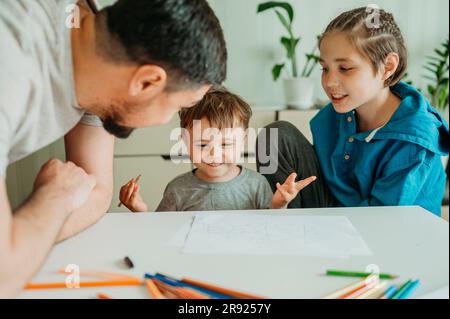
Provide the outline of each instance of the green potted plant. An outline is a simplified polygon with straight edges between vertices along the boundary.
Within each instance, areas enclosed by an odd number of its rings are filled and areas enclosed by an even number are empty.
[[[290,73],[286,63],[276,64],[272,69],[272,75],[275,82],[279,79],[284,69],[289,75],[285,78],[283,83],[286,102],[287,106],[295,108],[304,109],[311,108],[314,104],[313,98],[314,94],[314,83],[309,77],[320,60],[317,54],[318,47],[317,43],[311,53],[306,54],[306,62],[301,72],[298,71],[297,48],[301,38],[295,36],[293,31],[294,11],[291,5],[287,2],[270,1],[262,3],[258,6],[257,14],[269,10],[273,10],[288,34],[280,38],[280,42],[285,49],[287,54],[287,59],[290,65]]]
[[[427,56],[427,61],[424,69],[429,72],[423,77],[428,80],[427,92],[432,105],[442,112],[447,121],[449,120],[448,108],[449,106],[449,39],[448,37],[444,42],[440,44],[439,48],[434,49],[434,55]]]
[[[442,42],[438,48],[434,49],[434,55],[427,56],[427,61],[425,67],[424,67],[427,72],[424,76],[428,81],[427,91],[431,104],[439,110],[448,123],[449,121],[449,39],[447,35],[447,39]],[[443,165],[446,167],[447,175],[449,170],[448,161],[448,156],[442,158]]]

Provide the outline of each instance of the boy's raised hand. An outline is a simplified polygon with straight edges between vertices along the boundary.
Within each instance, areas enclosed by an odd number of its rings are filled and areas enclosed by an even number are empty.
[[[316,176],[312,176],[300,181],[296,182],[295,181],[297,174],[295,173],[290,174],[284,183],[284,184],[280,185],[280,183],[276,183],[277,190],[274,195],[272,201],[272,209],[286,209],[288,205],[297,195],[300,191],[313,182],[318,178]]]
[[[147,204],[143,200],[139,192],[140,188],[139,181],[141,176],[136,177],[138,178],[133,178],[126,184],[121,187],[119,197],[121,203],[127,207],[130,211],[135,212],[147,212],[148,210]]]

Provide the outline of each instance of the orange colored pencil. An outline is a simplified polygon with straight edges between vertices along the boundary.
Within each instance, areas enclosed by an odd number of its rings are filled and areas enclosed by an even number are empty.
[[[210,297],[193,289],[185,287],[178,287],[176,288],[179,292],[180,291],[185,295],[187,299],[210,299]]]
[[[180,280],[183,282],[200,287],[206,289],[221,293],[227,295],[237,298],[244,299],[265,299],[264,297],[237,291],[207,283],[202,282],[197,280],[186,278],[184,278]]]
[[[366,285],[362,285],[359,289],[356,289],[344,295],[337,298],[338,299],[354,299],[364,294],[372,289],[370,286]]]
[[[186,287],[177,287],[171,286],[159,280],[155,279],[154,281],[157,286],[162,290],[168,292],[174,296],[174,298],[183,299],[210,299],[210,297],[193,289]]]
[[[138,286],[143,284],[142,280],[130,279],[119,280],[99,281],[90,281],[80,282],[80,288],[96,287],[115,286]],[[53,283],[30,283],[25,286],[25,289],[55,289],[68,288],[66,282],[55,282]]]
[[[155,284],[152,279],[146,279],[146,286],[147,290],[152,298],[155,299],[166,299],[164,296]]]
[[[378,277],[375,275],[371,275],[366,278],[362,280],[355,282],[350,285],[340,289],[324,297],[324,299],[343,299],[354,294],[365,287],[370,283]]]
[[[100,299],[111,299],[113,298],[108,295],[102,293],[98,293],[100,294],[97,294],[97,298]]]
[[[83,277],[103,278],[111,280],[115,279],[126,280],[139,280],[141,279],[137,276],[125,274],[113,273],[106,272],[90,271],[82,271],[78,274]],[[65,275],[70,274],[64,270],[60,270],[56,273]]]
[[[156,279],[153,279],[153,281],[160,291],[163,292],[164,296],[168,299],[183,299],[187,298],[182,294],[182,292],[177,291],[175,288],[160,281]]]

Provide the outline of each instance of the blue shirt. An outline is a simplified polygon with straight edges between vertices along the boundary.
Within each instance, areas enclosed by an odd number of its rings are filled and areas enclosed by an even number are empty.
[[[446,176],[441,158],[449,153],[449,126],[441,116],[416,89],[401,82],[390,89],[403,100],[387,124],[376,130],[358,133],[354,111],[344,114],[338,114],[330,103],[315,116],[310,123],[313,136],[314,146],[328,187],[340,206],[380,206],[419,205],[437,215],[441,215],[441,203],[445,187]]]

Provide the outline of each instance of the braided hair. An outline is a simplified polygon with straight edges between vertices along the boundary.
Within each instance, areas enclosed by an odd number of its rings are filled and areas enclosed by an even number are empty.
[[[408,61],[408,53],[402,33],[395,20],[392,14],[375,7],[360,7],[341,14],[332,21],[321,36],[319,44],[327,36],[333,33],[345,33],[351,42],[361,54],[366,56],[371,62],[376,73],[381,67],[389,53],[396,53],[399,57],[399,64],[396,70],[385,82],[385,86],[392,86],[399,82],[404,76],[406,72]]]

